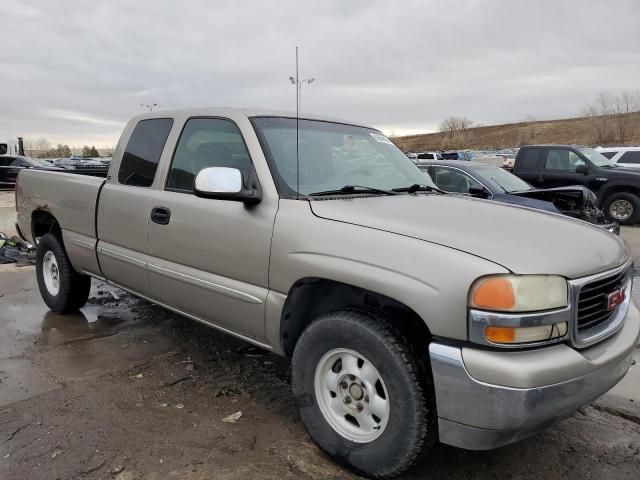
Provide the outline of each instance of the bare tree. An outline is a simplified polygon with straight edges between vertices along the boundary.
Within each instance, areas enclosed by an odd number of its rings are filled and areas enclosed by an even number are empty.
[[[588,117],[590,121],[596,143],[605,144],[611,140],[611,120],[613,113],[613,97],[607,92],[604,91],[599,93],[595,99],[584,107],[583,112],[584,116]]]
[[[613,98],[612,109],[612,117],[613,127],[618,140],[622,145],[629,140],[631,118],[629,114],[631,113],[640,111],[640,93],[637,91],[631,91],[625,90],[617,96]]]
[[[469,128],[473,123],[471,120],[466,117],[449,116],[440,123],[439,128],[440,132],[446,133],[451,140],[456,133],[461,132]]]
[[[27,138],[23,139],[25,152],[28,156],[37,157],[47,157],[51,150],[51,144],[44,136],[39,138]]]

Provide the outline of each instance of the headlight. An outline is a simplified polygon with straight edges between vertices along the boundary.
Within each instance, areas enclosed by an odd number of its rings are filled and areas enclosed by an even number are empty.
[[[552,343],[567,338],[570,315],[567,280],[562,277],[547,275],[496,275],[481,278],[472,285],[469,294],[469,339],[477,343],[496,346],[511,347]]]
[[[547,310],[562,307],[568,305],[568,291],[566,279],[560,276],[544,275],[526,275],[522,276],[510,275],[497,275],[482,278],[475,282],[470,291],[469,304],[471,308],[493,311],[518,312]]]

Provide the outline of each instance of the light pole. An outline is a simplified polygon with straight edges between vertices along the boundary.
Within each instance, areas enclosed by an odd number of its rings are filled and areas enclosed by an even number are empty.
[[[315,81],[315,78],[312,77],[300,80],[299,77],[299,68],[298,51],[298,47],[296,47],[296,77],[290,76],[289,78],[290,82],[294,85],[296,85],[297,91],[297,111],[300,112],[301,110],[301,97],[302,87],[305,83],[309,85]]]
[[[147,109],[149,112],[153,112],[153,110],[159,108],[160,106],[160,105],[156,103],[150,104],[139,103],[140,107]]]

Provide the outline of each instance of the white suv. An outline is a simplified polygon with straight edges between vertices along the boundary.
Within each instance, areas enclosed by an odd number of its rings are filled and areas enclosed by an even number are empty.
[[[640,168],[640,147],[610,147],[606,148],[599,147],[596,150],[606,157],[610,159],[617,164],[621,166],[635,168]]]

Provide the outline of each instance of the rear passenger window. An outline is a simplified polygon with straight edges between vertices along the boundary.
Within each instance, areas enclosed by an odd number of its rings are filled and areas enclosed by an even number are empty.
[[[536,148],[526,148],[522,157],[518,161],[517,169],[520,171],[536,171],[538,159],[540,155],[540,149]]]
[[[249,177],[251,168],[251,160],[239,128],[230,120],[214,118],[193,118],[187,121],[181,134],[176,148],[166,184],[166,189],[187,192],[193,192],[194,179],[200,170],[210,167],[229,167],[239,169],[245,181]]]
[[[618,152],[616,151],[612,151],[614,152],[600,152],[602,155],[609,159],[613,158]]]
[[[627,151],[618,159],[617,163],[638,164],[640,164],[640,151]]]
[[[124,152],[118,174],[118,182],[122,184],[143,187],[149,187],[153,182],[160,158],[173,123],[172,119],[158,119],[141,120],[134,129]]]

